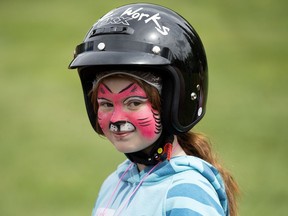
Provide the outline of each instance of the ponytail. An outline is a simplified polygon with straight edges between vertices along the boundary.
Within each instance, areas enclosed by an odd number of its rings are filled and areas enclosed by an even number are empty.
[[[229,206],[230,216],[237,216],[237,205],[236,198],[239,193],[238,185],[234,179],[229,172],[221,166],[211,148],[211,143],[207,137],[199,133],[191,132],[181,134],[177,135],[178,141],[180,145],[187,155],[192,155],[200,158],[206,161],[216,167],[220,173],[224,181]]]

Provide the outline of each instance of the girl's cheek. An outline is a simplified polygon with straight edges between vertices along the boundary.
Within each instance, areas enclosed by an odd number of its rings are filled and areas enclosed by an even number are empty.
[[[102,130],[104,134],[109,130],[109,124],[110,114],[108,113],[103,112],[99,111],[98,112],[98,121],[99,125]]]
[[[155,111],[154,110],[155,115],[153,114],[152,109],[150,106],[147,106],[146,109],[145,109],[138,113],[134,113],[136,114],[132,116],[133,120],[132,121],[133,123],[145,139],[152,140],[159,136],[160,131],[161,133],[161,128],[160,117],[159,112]]]

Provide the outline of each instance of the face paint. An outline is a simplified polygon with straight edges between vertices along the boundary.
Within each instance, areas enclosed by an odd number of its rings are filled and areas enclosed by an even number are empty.
[[[97,98],[99,107],[98,110],[98,122],[104,134],[115,146],[118,150],[124,153],[129,153],[141,150],[147,147],[157,140],[160,136],[162,127],[161,125],[159,112],[153,109],[151,104],[148,100],[146,93],[138,84],[125,79],[117,78],[110,78],[99,85]]]
[[[109,130],[112,132],[131,132],[135,130],[136,129],[133,124],[132,124],[128,122],[123,121],[119,121],[115,123],[110,123]]]

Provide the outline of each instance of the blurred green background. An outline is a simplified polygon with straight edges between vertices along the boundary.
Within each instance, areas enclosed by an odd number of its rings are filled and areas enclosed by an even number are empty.
[[[76,71],[69,71],[67,67],[71,60],[75,46],[80,43],[88,30],[99,17],[115,7],[135,1],[122,0],[112,1],[88,0],[84,1],[58,0],[1,0],[0,5],[0,187],[0,216],[26,215],[33,216],[68,216],[90,215],[101,183],[104,179],[125,157],[119,153],[103,138],[98,137],[93,131],[86,115],[80,83]],[[213,147],[227,168],[231,170],[240,185],[242,195],[239,201],[240,215],[264,216],[273,215],[287,215],[288,207],[287,167],[288,163],[288,136],[287,127],[288,113],[287,109],[288,53],[288,2],[283,0],[246,0],[240,1],[230,0],[208,1],[192,0],[156,0],[147,2],[153,2],[172,8],[184,16],[195,28],[202,38],[208,56],[210,84],[207,115],[194,130],[205,132],[214,143]]]

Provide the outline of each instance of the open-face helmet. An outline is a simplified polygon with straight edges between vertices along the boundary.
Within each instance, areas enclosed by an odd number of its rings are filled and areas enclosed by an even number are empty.
[[[87,112],[91,123],[95,130],[96,119],[89,93],[92,88],[97,73],[105,71],[113,71],[117,70],[126,72],[133,71],[150,71],[160,76],[162,80],[161,107],[161,119],[164,130],[170,134],[186,133],[205,115],[208,86],[208,72],[206,56],[204,48],[200,38],[192,26],[180,15],[172,10],[155,4],[136,3],[122,6],[110,11],[99,19],[88,32],[85,37],[83,42],[76,47],[73,61],[69,65],[70,69],[77,68],[81,80]]]

